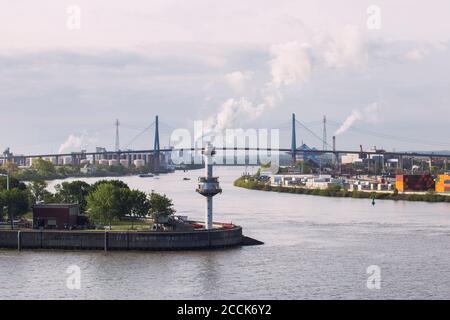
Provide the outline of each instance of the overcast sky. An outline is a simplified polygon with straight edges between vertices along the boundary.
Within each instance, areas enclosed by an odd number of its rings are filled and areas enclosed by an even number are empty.
[[[159,113],[162,123],[162,145],[168,144],[168,134],[175,128],[192,128],[194,120],[204,120],[207,127],[218,129],[235,128],[282,128],[283,146],[289,145],[288,130],[291,112],[318,134],[322,134],[321,120],[324,114],[329,120],[328,135],[337,134],[338,147],[356,149],[362,144],[367,148],[375,145],[390,150],[450,150],[450,38],[450,2],[446,0],[415,1],[411,0],[366,1],[362,0],[328,1],[233,0],[223,1],[200,0],[180,1],[130,0],[126,1],[80,0],[71,1],[59,0],[0,0],[0,105],[2,124],[0,128],[0,148],[10,147],[16,153],[72,151],[99,146],[114,147],[114,119],[121,120],[121,147],[151,148],[153,134],[149,132],[129,144]],[[321,146],[320,141],[300,127],[298,138],[313,146]]]

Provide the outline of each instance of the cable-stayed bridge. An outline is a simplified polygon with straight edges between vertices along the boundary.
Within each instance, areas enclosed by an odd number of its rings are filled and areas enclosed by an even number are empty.
[[[169,147],[161,148],[160,139],[160,121],[157,115],[155,121],[141,131],[126,144],[123,151],[119,145],[119,121],[117,120],[115,124],[116,128],[115,151],[102,150],[58,153],[28,154],[30,155],[15,155],[9,152],[5,152],[0,158],[0,163],[12,162],[21,165],[26,165],[30,159],[43,158],[50,158],[55,159],[55,163],[60,163],[60,159],[68,157],[72,159],[71,163],[76,164],[90,156],[94,161],[102,159],[127,159],[130,161],[137,159],[141,159],[147,163],[152,163],[154,168],[158,168],[160,164],[162,154],[169,153],[200,152],[204,149],[202,146],[187,148],[183,148]],[[348,150],[336,148],[336,140],[333,136],[333,142],[330,146],[326,135],[327,129],[326,124],[339,127],[338,123],[328,120],[324,117],[323,121],[316,123],[323,125],[323,133],[322,137],[309,128],[309,126],[297,120],[294,113],[290,122],[291,148],[283,148],[235,146],[229,147],[216,146],[216,151],[231,152],[251,152],[256,153],[265,152],[287,154],[291,156],[293,161],[300,155],[313,155],[332,154],[337,159],[344,154],[355,154],[367,156],[376,155],[382,155],[386,157],[397,158],[401,166],[403,162],[403,158],[441,158],[447,161],[450,157],[450,154],[430,152],[400,152],[380,150],[362,150],[362,146],[359,150]],[[300,128],[306,131],[322,145],[322,149],[310,149],[298,148],[297,139],[298,141],[297,133]],[[141,138],[153,128],[153,139],[152,148],[132,150],[127,148],[133,144],[137,139]],[[364,129],[351,128],[364,134],[382,138],[405,142],[421,141],[413,138],[398,137],[382,133],[378,133]],[[428,141],[429,145],[442,145],[444,143]],[[284,124],[279,127],[285,127]]]

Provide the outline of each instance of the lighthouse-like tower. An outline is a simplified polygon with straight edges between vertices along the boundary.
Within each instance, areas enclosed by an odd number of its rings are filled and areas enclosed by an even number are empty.
[[[213,197],[222,191],[219,185],[218,177],[213,177],[213,163],[212,156],[216,153],[212,145],[208,143],[202,153],[204,158],[205,166],[205,177],[199,177],[199,185],[196,191],[202,195],[206,197],[207,203],[206,201],[205,224],[205,229],[209,230],[213,228]]]

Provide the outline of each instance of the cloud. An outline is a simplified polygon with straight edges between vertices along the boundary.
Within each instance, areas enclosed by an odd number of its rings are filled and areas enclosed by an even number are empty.
[[[269,57],[266,63],[269,68],[266,72],[268,80],[260,86],[259,95],[252,98],[244,95],[239,99],[227,99],[219,108],[216,115],[212,116],[208,121],[213,129],[222,130],[227,127],[235,126],[236,124],[254,120],[270,109],[281,106],[286,89],[290,87],[300,89],[313,78],[315,72],[330,72],[348,70],[364,73],[370,59],[374,64],[380,61],[394,63],[399,63],[404,56],[409,60],[420,60],[433,51],[444,50],[446,46],[441,43],[434,49],[430,46],[416,44],[417,48],[411,49],[412,44],[399,41],[387,42],[377,38],[370,38],[366,31],[354,25],[347,25],[342,28],[326,34],[311,32],[308,42],[292,41],[271,45],[268,50]],[[361,121],[371,122],[371,115],[378,115],[377,106],[373,104],[361,110],[355,109],[336,133],[342,134],[356,122]],[[234,88],[234,92],[245,92],[244,85],[248,86],[250,81],[255,80],[256,77],[245,77],[247,73],[236,71],[227,75],[228,83]],[[405,47],[410,50],[405,55]]]
[[[315,67],[329,68],[340,68],[362,66],[367,62],[367,44],[361,31],[356,26],[347,26],[340,31],[325,37],[317,37],[312,41],[313,45],[308,42],[291,41],[283,43],[271,45],[269,49],[270,58],[267,64],[269,68],[269,79],[261,89],[258,103],[254,103],[247,96],[237,100],[228,98],[221,106],[217,114],[211,117],[207,122],[212,130],[220,130],[235,125],[238,119],[242,121],[245,116],[249,120],[253,120],[269,109],[279,106],[283,99],[283,90],[289,87],[301,88],[302,85],[310,81]],[[227,75],[228,81],[235,88],[235,92],[243,92],[244,80],[248,82],[249,78],[244,78],[244,73],[238,71]]]
[[[362,109],[354,109],[351,113],[345,120],[335,133],[336,136],[342,134],[352,127],[355,123],[363,121],[369,123],[375,123],[379,121],[380,117],[380,108],[377,103],[373,103]]]
[[[423,124],[424,117],[431,123],[444,121],[431,115],[447,111],[448,93],[444,87],[449,75],[445,71],[450,61],[448,51],[434,55],[435,50],[446,50],[448,42],[438,42],[435,47],[415,41],[390,41],[368,36],[363,29],[357,31],[349,27],[347,31],[335,31],[319,39],[314,31],[304,37],[295,34],[275,39],[281,43],[270,45],[272,39],[267,39],[267,43],[230,44],[202,43],[161,43],[122,50],[111,50],[105,47],[101,50],[58,50],[14,52],[0,51],[0,66],[4,72],[0,76],[1,89],[0,100],[5,120],[11,123],[21,120],[27,126],[36,128],[36,134],[31,136],[13,126],[0,128],[0,133],[5,136],[9,135],[8,143],[15,152],[30,153],[42,152],[44,148],[56,148],[73,132],[78,132],[81,128],[94,132],[106,122],[111,123],[117,116],[122,122],[150,121],[158,113],[162,119],[180,126],[189,125],[191,120],[211,116],[213,126],[224,128],[258,122],[259,126],[270,126],[283,120],[287,111],[302,111],[302,118],[312,118],[324,113],[331,119],[341,116],[337,110],[348,105],[363,105],[372,98],[375,88],[384,89],[391,104],[396,106],[393,117],[408,117],[408,122]],[[416,62],[405,59],[406,53],[417,48],[421,56],[423,47],[430,53],[423,58],[420,68],[415,68]],[[114,133],[105,133],[99,137],[100,145],[112,145]],[[445,135],[445,126],[434,129]],[[367,63],[370,68],[357,68]],[[352,48],[350,38],[357,42]],[[30,117],[23,118],[24,109]],[[213,84],[205,90],[205,83]],[[298,109],[301,104],[309,108]],[[52,130],[40,129],[52,126]],[[230,94],[232,83],[235,90]],[[423,105],[431,106],[424,110]]]
[[[235,72],[227,73],[225,76],[225,80],[235,94],[241,95],[244,94],[247,88],[248,84],[252,79],[252,74],[253,73],[249,72],[233,71]]]
[[[306,43],[300,43],[295,41],[282,44],[274,45],[269,49],[273,58],[269,61],[271,80],[266,86],[264,93],[264,103],[269,106],[273,106],[282,99],[282,88],[296,84],[302,84],[306,82],[311,78],[312,68],[312,60],[308,51],[310,47],[310,45]]]
[[[408,60],[417,61],[419,61],[423,59],[427,53],[427,51],[422,49],[416,48],[409,51],[405,54],[405,58]]]
[[[306,43],[300,43],[295,41],[282,44],[274,45],[269,49],[273,57],[269,63],[271,76],[272,78],[271,83],[276,89],[280,89],[283,86],[287,86],[297,82],[305,82],[310,79],[312,70],[312,62],[308,52],[310,45]]]
[[[367,41],[361,30],[355,26],[347,25],[342,29],[330,35],[323,44],[323,57],[325,61],[325,65],[330,68],[359,67],[365,65],[368,59],[367,45]]]

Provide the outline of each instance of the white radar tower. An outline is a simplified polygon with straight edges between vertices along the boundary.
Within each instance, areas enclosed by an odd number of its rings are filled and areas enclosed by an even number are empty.
[[[213,197],[222,191],[219,185],[218,177],[213,177],[213,159],[212,159],[216,152],[213,146],[209,142],[204,149],[202,153],[204,158],[205,166],[205,177],[199,177],[199,185],[196,191],[202,195],[206,197],[207,203],[206,201],[205,224],[205,229],[209,230],[213,229]]]

